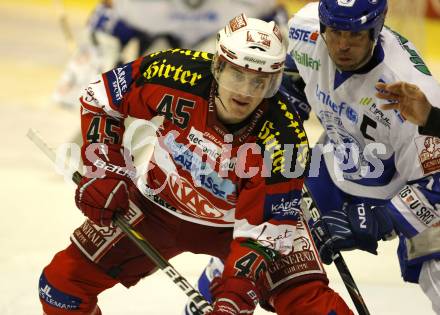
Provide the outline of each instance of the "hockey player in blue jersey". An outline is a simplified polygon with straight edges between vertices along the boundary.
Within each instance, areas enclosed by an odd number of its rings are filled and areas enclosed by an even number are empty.
[[[376,88],[398,81],[403,81],[417,85],[434,107],[440,97],[440,88],[412,43],[398,33],[384,26],[388,6],[386,0],[323,0],[307,5],[289,20],[289,37],[288,60],[306,83],[304,89],[308,102],[297,102],[303,117],[307,118],[307,103],[321,122],[324,132],[312,153],[312,160],[307,185],[321,212],[332,237],[326,241],[314,238],[322,259],[327,264],[331,263],[334,251],[358,249],[377,254],[378,241],[390,239],[397,234],[400,240],[398,254],[403,280],[418,284],[431,301],[435,313],[440,313],[440,139],[420,133],[418,127],[405,119],[398,110],[383,110],[384,100],[376,95],[384,92]],[[210,274],[221,272],[218,261],[211,261],[200,280],[199,286],[205,287]],[[297,95],[297,83],[294,87],[288,80],[283,80],[283,88],[293,95]],[[320,228],[311,224],[312,230]]]
[[[323,0],[307,5],[289,20],[289,44],[288,53],[305,83],[305,92],[309,104],[321,123],[325,131],[314,149],[307,185],[318,206],[332,235],[331,241],[323,242],[315,238],[322,259],[326,264],[331,262],[334,251],[341,250],[360,249],[376,254],[378,240],[390,238],[396,232],[400,239],[398,253],[402,274],[405,281],[418,283],[431,302],[436,313],[440,313],[440,139],[420,134],[417,126],[405,120],[399,111],[381,109],[385,101],[377,97],[376,84],[404,81],[417,85],[431,103],[440,97],[440,86],[433,77],[412,43],[396,32],[384,26],[387,7],[387,0]]]

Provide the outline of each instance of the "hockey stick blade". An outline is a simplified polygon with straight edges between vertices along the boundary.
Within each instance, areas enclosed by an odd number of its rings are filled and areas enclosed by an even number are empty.
[[[152,246],[149,242],[126,221],[122,215],[116,214],[113,220],[114,224],[122,230],[127,236],[131,240],[139,247],[144,254],[152,260],[157,267],[164,271],[164,272],[179,288],[183,290],[188,297],[194,304],[198,311],[202,314],[212,311],[212,307],[200,293]],[[54,149],[49,146],[42,138],[36,130],[32,128],[28,130],[27,137],[55,164],[56,161],[56,155]],[[77,171],[72,174],[72,180],[75,184],[79,184],[83,176]]]
[[[357,310],[359,315],[371,315],[356,284],[344,259],[340,252],[336,252],[334,256],[332,257],[336,267],[351,298]],[[309,215],[312,220],[316,222],[316,221],[321,220],[321,214],[311,194],[307,188],[305,184],[304,184],[302,192],[303,205],[303,210],[307,212],[306,214]],[[329,229],[325,229],[325,235],[329,240],[330,236],[328,230]]]

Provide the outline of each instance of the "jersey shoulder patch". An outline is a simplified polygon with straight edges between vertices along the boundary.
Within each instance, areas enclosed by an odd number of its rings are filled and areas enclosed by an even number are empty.
[[[107,86],[109,100],[112,104],[114,108],[118,108],[121,104],[124,96],[128,91],[134,79],[133,68],[133,63],[135,62],[131,62],[118,67],[117,67],[103,74],[103,78]]]
[[[395,31],[387,27],[385,27],[381,34],[386,38],[384,39],[389,39],[389,45],[393,45],[386,51],[390,53],[389,58],[388,57],[389,62],[396,65],[392,68],[398,69],[402,69],[402,63],[408,64],[411,68],[415,69],[419,73],[428,76],[432,76],[431,72],[424,61],[414,45],[414,44],[402,35]]]

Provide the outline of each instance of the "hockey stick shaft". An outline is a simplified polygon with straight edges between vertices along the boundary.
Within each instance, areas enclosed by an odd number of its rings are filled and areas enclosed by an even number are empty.
[[[68,20],[63,0],[54,0],[55,13],[58,18],[60,27],[61,27],[61,30],[70,50],[72,50],[74,46],[74,38],[73,33]]]
[[[150,258],[152,262],[166,274],[178,287],[182,289],[202,315],[212,310],[211,306],[201,294],[155,249],[149,241],[148,241],[127,222],[122,215],[116,214],[113,220],[114,224],[122,230],[128,238],[130,238],[140,249],[144,254]],[[27,136],[54,164],[56,161],[56,156],[55,152],[39,135],[35,130],[29,129]],[[77,186],[83,177],[78,171],[75,171],[72,176],[72,180]]]
[[[370,313],[357,286],[343,257],[339,251],[333,255],[333,260],[338,271],[351,298],[357,310],[359,315],[369,315]],[[304,210],[308,212],[308,214],[314,222],[322,220],[321,213],[318,208],[310,192],[304,183],[302,192],[302,196],[304,203]],[[327,228],[324,232],[327,239],[330,239],[330,234]],[[325,228],[325,221],[323,225]]]

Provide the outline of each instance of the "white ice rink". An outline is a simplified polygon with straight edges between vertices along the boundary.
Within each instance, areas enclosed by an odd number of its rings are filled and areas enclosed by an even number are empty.
[[[0,315],[42,315],[38,298],[37,284],[42,269],[51,259],[54,254],[68,245],[71,232],[84,218],[73,202],[74,186],[66,184],[62,176],[56,173],[52,164],[25,136],[29,127],[36,128],[54,146],[70,141],[79,127],[79,112],[71,112],[53,105],[50,100],[50,94],[68,57],[68,49],[59,29],[51,8],[33,5],[21,6],[5,0],[0,0],[0,132],[3,136],[0,152],[0,206],[3,225],[0,231]],[[378,257],[360,252],[344,254],[345,258],[372,315],[417,314],[426,315],[433,314],[428,300],[416,285],[402,283],[395,253],[397,242],[386,243],[381,242]],[[105,315],[180,314],[185,300],[184,294],[160,271],[153,276],[140,282],[137,286],[128,290],[119,285],[99,296],[99,304]],[[208,260],[206,256],[185,254],[170,262],[193,283]],[[348,301],[351,301],[333,265],[328,270],[331,286]],[[71,21],[75,27],[83,22],[85,12],[79,11]],[[255,314],[266,314],[261,309]]]

